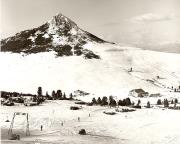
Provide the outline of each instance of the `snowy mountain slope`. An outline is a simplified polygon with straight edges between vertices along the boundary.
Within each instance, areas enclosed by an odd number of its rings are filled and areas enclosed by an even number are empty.
[[[105,43],[105,41],[79,28],[73,21],[61,14],[57,14],[59,15],[54,16],[51,20],[39,27],[30,30],[26,30],[16,34],[16,35],[5,39],[1,41],[1,50],[3,51],[7,51],[21,53],[19,52],[30,53],[34,53],[50,51],[55,51],[57,56],[70,56],[75,55],[79,56],[81,55],[86,58],[94,58],[98,59],[100,57],[94,53],[90,50],[84,49],[82,46],[88,42],[92,42],[91,41],[99,43]]]
[[[42,86],[44,91],[48,91],[50,92],[55,89],[62,89],[68,92],[71,92],[78,89],[93,93],[98,95],[105,95],[112,94],[120,96],[127,95],[130,90],[136,88],[142,88],[150,92],[158,92],[167,90],[167,87],[172,87],[170,86],[178,87],[180,83],[180,65],[177,64],[180,62],[180,54],[175,54],[158,52],[143,50],[137,48],[125,47],[121,47],[117,45],[107,44],[99,44],[90,42],[83,46],[85,49],[89,49],[101,56],[101,59],[85,59],[77,56],[65,57],[56,57],[53,52],[47,52],[27,55],[5,52],[0,52],[0,67],[1,65],[0,77],[1,81],[0,86],[1,90],[25,92],[31,92],[36,93],[38,86]],[[131,66],[133,70],[132,72],[128,72]]]
[[[109,43],[81,29],[71,20],[61,14],[55,16],[48,22],[37,28],[20,32],[14,36],[1,41],[0,65],[1,69],[0,74],[0,90],[24,92],[36,93],[37,87],[42,86],[45,91],[50,91],[58,89],[63,89],[69,92],[71,92],[78,89],[93,93],[98,93],[102,95],[112,94],[123,95],[123,94],[127,95],[129,90],[136,88],[143,88],[146,90],[156,92],[168,89],[168,87],[178,87],[180,84],[180,65],[178,65],[180,61],[180,55],[176,54],[156,52],[131,47],[121,46]],[[132,68],[132,72],[128,71]]]

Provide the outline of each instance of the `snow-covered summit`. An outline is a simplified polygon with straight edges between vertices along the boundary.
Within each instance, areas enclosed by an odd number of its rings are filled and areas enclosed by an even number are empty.
[[[78,28],[77,24],[65,16],[60,13],[58,14],[51,19],[48,23],[49,23],[49,34],[55,34],[59,33],[60,34],[70,32],[72,29],[77,32],[79,28]]]
[[[83,46],[87,43],[91,42],[100,43],[105,43],[105,41],[95,36],[90,33],[83,30],[77,26],[77,24],[70,19],[65,16],[61,14],[58,14],[51,19],[51,20],[40,26],[39,27],[28,30],[22,31],[14,36],[5,39],[1,41],[1,50],[3,51],[7,51],[21,53],[19,52],[30,53],[34,53],[50,51],[55,51],[58,57],[59,56],[70,56],[74,55],[78,56],[82,56],[89,59],[94,58],[101,58],[98,55],[89,49],[84,49]]]

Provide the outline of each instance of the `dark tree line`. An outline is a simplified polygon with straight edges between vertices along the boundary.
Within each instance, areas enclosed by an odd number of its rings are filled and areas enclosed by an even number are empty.
[[[1,97],[7,99],[11,97],[15,97],[26,96],[36,96],[34,94],[26,93],[10,92],[2,91],[1,92]]]
[[[56,90],[58,91],[53,90],[51,95],[48,94],[48,92],[46,92],[46,99],[51,100],[72,100],[73,99],[73,95],[71,92],[69,96],[66,95],[66,93],[61,91],[62,90]]]
[[[127,99],[120,100],[118,101],[118,105],[121,106],[128,106],[132,105],[130,98],[125,98]]]
[[[48,92],[46,92],[46,95],[43,95],[42,87],[38,87],[37,92],[37,94],[29,94],[31,93],[24,94],[26,93],[11,92],[1,91],[1,97],[5,99],[11,101],[9,102],[14,102],[23,103],[24,101],[24,96],[31,96],[33,102],[37,102],[38,105],[44,102],[46,99],[51,100],[72,100],[73,98],[72,92],[67,98],[65,91],[63,94],[61,90],[57,90],[56,92],[53,90],[51,95],[48,94]],[[16,99],[11,99],[14,97],[16,97]]]
[[[98,105],[105,106],[109,105],[110,107],[114,107],[118,105],[119,106],[128,106],[132,105],[130,98],[128,98],[121,100],[117,101],[112,97],[114,96],[109,96],[109,99],[105,96],[101,99],[99,96],[97,100],[94,98],[93,98],[91,103],[94,105]]]
[[[169,103],[170,103],[168,100],[169,99],[164,99],[162,102],[160,98],[159,100],[158,98],[157,105],[164,105],[164,107],[169,107]],[[171,100],[171,105],[172,104],[177,104],[178,103],[178,99],[176,98],[173,100]]]

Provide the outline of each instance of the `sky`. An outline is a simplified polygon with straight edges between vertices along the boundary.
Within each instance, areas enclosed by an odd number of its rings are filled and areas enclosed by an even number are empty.
[[[61,13],[76,22],[78,26],[87,31],[108,41],[110,41],[123,44],[127,44],[148,49],[154,49],[173,50],[180,52],[180,0],[0,0],[0,8],[1,12],[0,19],[0,30],[1,38],[5,38],[23,30],[30,29],[41,25],[49,20],[58,13]]]

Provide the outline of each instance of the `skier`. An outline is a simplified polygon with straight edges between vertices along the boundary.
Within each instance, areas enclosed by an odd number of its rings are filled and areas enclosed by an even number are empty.
[[[41,124],[41,132],[43,130],[43,126]]]
[[[132,72],[132,66],[130,69],[130,72]]]

